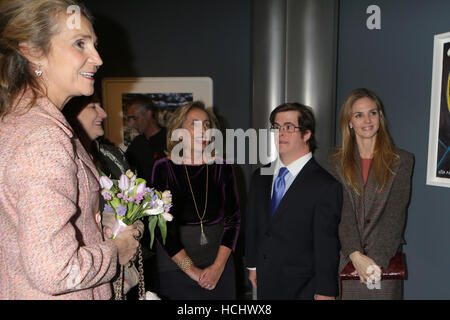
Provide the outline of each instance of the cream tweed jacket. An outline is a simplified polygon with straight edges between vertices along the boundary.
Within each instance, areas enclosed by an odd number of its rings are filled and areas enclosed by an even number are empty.
[[[40,98],[28,112],[23,109],[29,100],[21,99],[14,111],[0,122],[0,299],[111,299],[111,290],[110,281],[116,273],[117,255],[117,247],[110,241],[103,240],[99,210],[99,192],[98,175],[93,163],[59,110],[47,98]]]

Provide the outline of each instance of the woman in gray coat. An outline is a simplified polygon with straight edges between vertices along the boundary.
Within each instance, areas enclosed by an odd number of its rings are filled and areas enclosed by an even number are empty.
[[[344,280],[341,287],[342,299],[403,299],[403,280],[379,280],[379,273],[383,268],[387,269],[390,261],[401,248],[404,243],[403,235],[406,218],[406,212],[410,197],[411,180],[414,158],[412,154],[395,147],[388,134],[380,99],[368,89],[355,89],[348,96],[340,112],[340,130],[342,138],[342,145],[333,156],[333,172],[345,188],[341,220],[339,227],[339,236],[341,244],[340,272],[351,261],[355,268],[355,272],[359,275],[360,281]],[[378,284],[373,289],[374,280]]]

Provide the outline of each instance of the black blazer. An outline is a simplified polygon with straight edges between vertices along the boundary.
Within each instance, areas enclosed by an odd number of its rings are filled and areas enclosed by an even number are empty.
[[[257,299],[313,299],[315,294],[330,296],[338,296],[338,275],[339,253],[338,227],[342,205],[342,189],[341,184],[325,170],[312,158],[306,164],[299,173],[281,201],[274,215],[270,216],[271,191],[273,175],[260,175],[261,168],[255,171],[251,180],[246,218],[245,253],[247,267],[256,267],[257,279]]]

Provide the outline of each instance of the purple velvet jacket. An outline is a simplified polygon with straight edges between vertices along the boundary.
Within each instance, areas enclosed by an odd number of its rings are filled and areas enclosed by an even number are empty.
[[[180,240],[179,227],[185,225],[199,225],[200,221],[197,215],[185,171],[184,165],[178,165],[166,158],[157,161],[153,167],[152,186],[161,191],[171,190],[173,206],[169,212],[175,217],[167,226],[167,236],[164,248],[171,257],[184,248]],[[234,169],[230,164],[208,164],[208,173],[209,177],[207,210],[203,222],[205,226],[223,223],[224,229],[221,241],[221,245],[227,246],[234,251],[239,234],[240,226],[240,208]],[[196,166],[192,165],[187,167],[192,187],[200,216],[203,212],[205,203],[206,169],[205,165]]]

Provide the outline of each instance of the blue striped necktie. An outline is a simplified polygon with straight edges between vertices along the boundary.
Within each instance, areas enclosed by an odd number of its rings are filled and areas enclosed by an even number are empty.
[[[279,171],[278,175],[275,181],[273,191],[271,202],[271,215],[273,216],[283,196],[285,188],[285,182],[284,178],[289,171],[286,167],[282,167]]]

